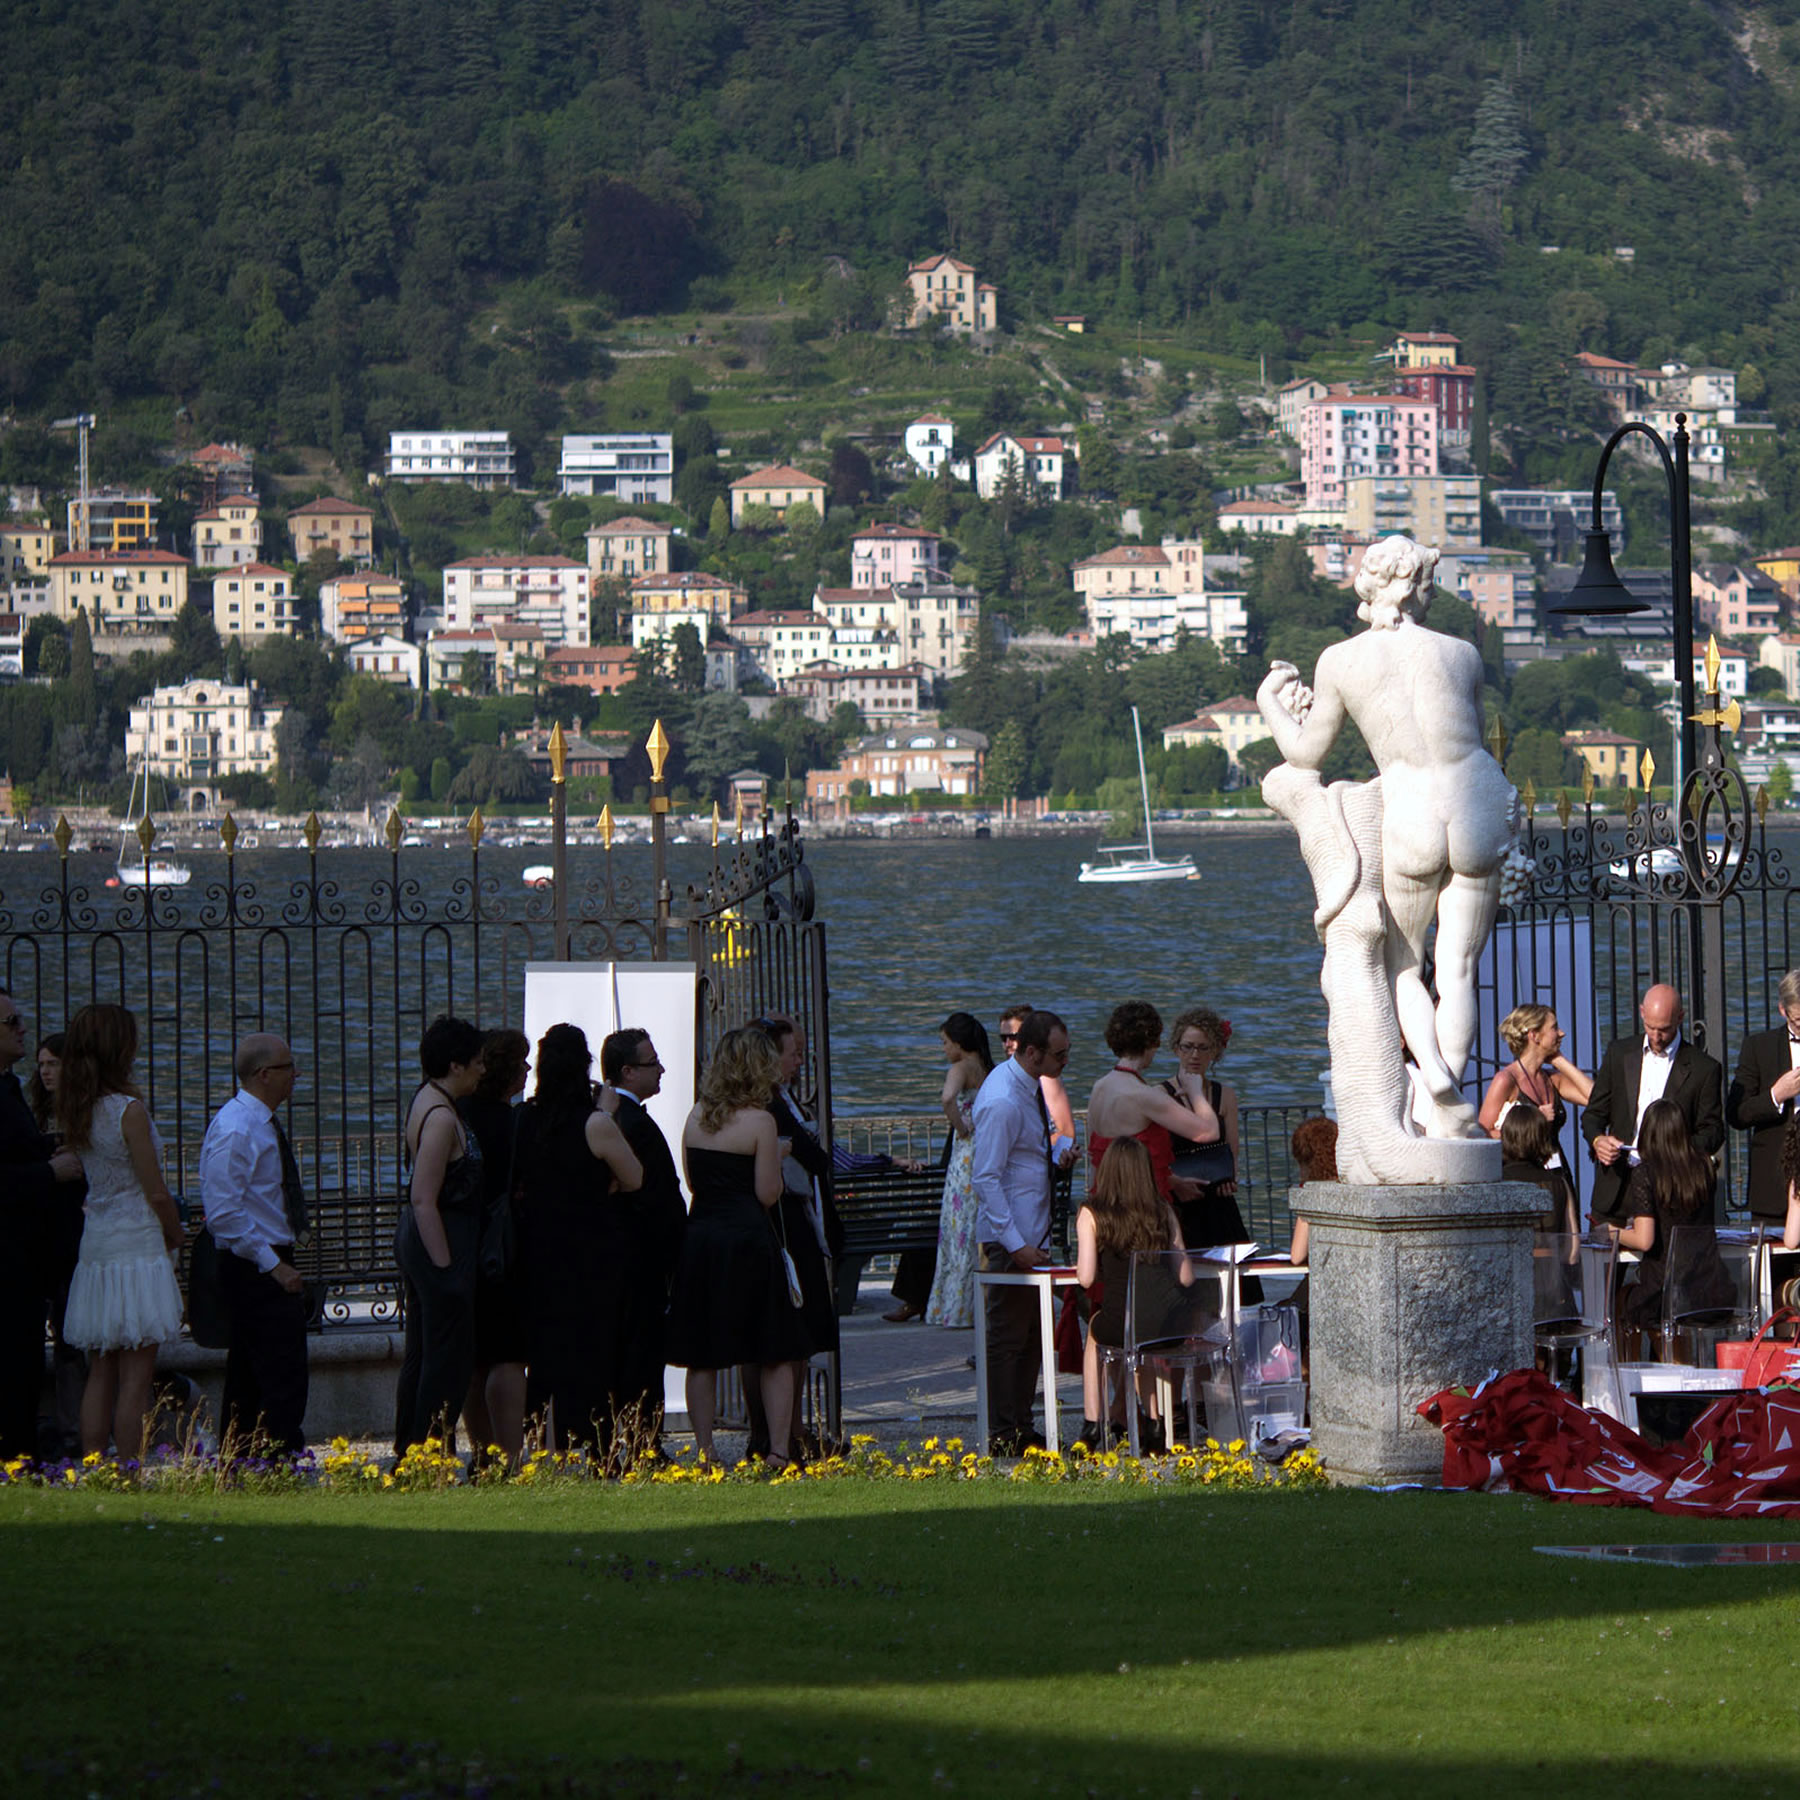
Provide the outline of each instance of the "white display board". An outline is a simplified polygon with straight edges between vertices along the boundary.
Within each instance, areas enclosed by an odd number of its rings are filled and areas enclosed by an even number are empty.
[[[586,1033],[594,1058],[594,1079],[600,1079],[600,1046],[616,1029],[637,1028],[648,1030],[664,1067],[661,1090],[646,1107],[665,1134],[680,1172],[682,1128],[694,1103],[697,971],[693,963],[582,963],[533,963],[526,965],[524,1025],[535,1067],[537,1042],[553,1024],[576,1024]],[[685,1370],[665,1369],[665,1412],[685,1417]]]

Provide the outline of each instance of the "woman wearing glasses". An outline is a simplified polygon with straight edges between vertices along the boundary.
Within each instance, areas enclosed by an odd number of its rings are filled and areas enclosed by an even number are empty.
[[[1177,1208],[1186,1244],[1196,1248],[1249,1241],[1236,1197],[1236,1172],[1240,1159],[1238,1096],[1233,1088],[1213,1078],[1212,1071],[1230,1041],[1231,1025],[1210,1008],[1184,1010],[1174,1023],[1173,1038],[1179,1072],[1163,1084],[1165,1090],[1194,1114],[1199,1123],[1214,1122],[1214,1130],[1195,1134],[1207,1148],[1205,1155],[1187,1159],[1178,1157],[1175,1173],[1179,1181],[1185,1173],[1194,1186],[1177,1191]],[[1260,1298],[1260,1287],[1253,1279],[1245,1283],[1244,1299]]]

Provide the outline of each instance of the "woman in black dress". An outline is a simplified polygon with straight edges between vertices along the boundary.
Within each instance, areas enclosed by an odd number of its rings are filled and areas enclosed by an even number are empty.
[[[642,1168],[611,1116],[597,1108],[588,1042],[580,1027],[560,1023],[545,1033],[539,1045],[536,1095],[520,1109],[515,1154],[517,1228],[526,1281],[530,1408],[551,1408],[551,1448],[583,1447],[602,1458],[612,1457],[615,1410],[632,1372],[629,1344],[632,1214],[624,1195],[639,1189]]]
[[[1716,1175],[1711,1159],[1694,1144],[1684,1115],[1675,1103],[1659,1099],[1646,1108],[1638,1129],[1639,1166],[1633,1172],[1624,1198],[1631,1223],[1618,1234],[1620,1247],[1641,1252],[1636,1281],[1621,1292],[1620,1309],[1626,1326],[1656,1332],[1662,1320],[1665,1287],[1678,1276],[1691,1308],[1730,1308],[1736,1288],[1719,1255],[1712,1212]],[[1678,1228],[1683,1233],[1680,1270],[1670,1270],[1671,1233]]]
[[[468,1429],[478,1463],[490,1445],[498,1447],[513,1467],[522,1453],[526,1392],[527,1345],[523,1275],[516,1254],[510,1266],[495,1276],[478,1267],[475,1298],[475,1365],[464,1409]],[[461,1102],[460,1115],[481,1144],[484,1179],[484,1232],[509,1195],[513,1174],[513,1142],[517,1096],[524,1090],[529,1066],[529,1041],[521,1030],[502,1028],[487,1032],[482,1042],[482,1073],[474,1093]]]
[[[418,1054],[426,1078],[409,1105],[404,1137],[411,1166],[409,1201],[396,1234],[395,1251],[403,1279],[406,1314],[405,1346],[396,1395],[396,1455],[434,1435],[451,1449],[474,1362],[474,1291],[484,1193],[480,1142],[458,1117],[457,1104],[473,1092],[481,1073],[481,1031],[467,1020],[441,1015],[424,1032]]]
[[[702,1080],[699,1100],[686,1121],[682,1141],[691,1208],[672,1296],[667,1338],[670,1362],[687,1368],[686,1401],[700,1456],[715,1461],[716,1371],[735,1365],[754,1365],[773,1449],[765,1460],[773,1471],[787,1467],[799,1367],[809,1354],[810,1336],[785,1275],[775,1212],[783,1190],[780,1143],[768,1106],[780,1077],[779,1059],[768,1035],[752,1026],[725,1033]]]

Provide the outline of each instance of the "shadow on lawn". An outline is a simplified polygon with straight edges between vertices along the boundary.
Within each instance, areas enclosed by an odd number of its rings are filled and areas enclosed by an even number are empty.
[[[168,1793],[217,1781],[220,1793],[735,1793],[793,1787],[891,1791],[1166,1793],[1419,1792],[1526,1786],[1570,1794],[1685,1790],[1713,1740],[1742,1723],[1730,1772],[1772,1780],[1786,1762],[1757,1748],[1769,1718],[1791,1714],[1784,1622],[1800,1571],[1579,1565],[1533,1554],[1533,1543],[1786,1539],[1793,1526],[1718,1525],[1474,1496],[1262,1496],[793,1487],[743,1492],[583,1492],[291,1502],[51,1495],[0,1514],[0,1589],[9,1597],[0,1684],[34,1703],[9,1732],[10,1793]],[[1690,1618],[1705,1608],[1738,1614],[1729,1640],[1750,1651],[1730,1678],[1682,1658],[1716,1645]],[[1561,1717],[1589,1721],[1579,1744],[1559,1727],[1556,1758],[1529,1755],[1551,1669]],[[1679,1706],[1706,1704],[1705,1732],[1691,1738],[1679,1709],[1646,1716],[1650,1685],[1679,1661]],[[1648,1724],[1600,1762],[1624,1701]],[[1742,1603],[1772,1601],[1767,1656]]]

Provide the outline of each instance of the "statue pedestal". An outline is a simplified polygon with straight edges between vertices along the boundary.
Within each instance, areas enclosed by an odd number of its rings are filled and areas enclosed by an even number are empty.
[[[1312,1444],[1334,1480],[1356,1484],[1438,1480],[1442,1467],[1442,1434],[1414,1412],[1420,1402],[1446,1386],[1477,1383],[1492,1372],[1531,1366],[1533,1356],[1531,1236],[1547,1200],[1542,1188],[1522,1183],[1482,1182],[1448,1186],[1362,1186],[1312,1182],[1291,1194],[1292,1210],[1310,1222],[1310,1353]]]

